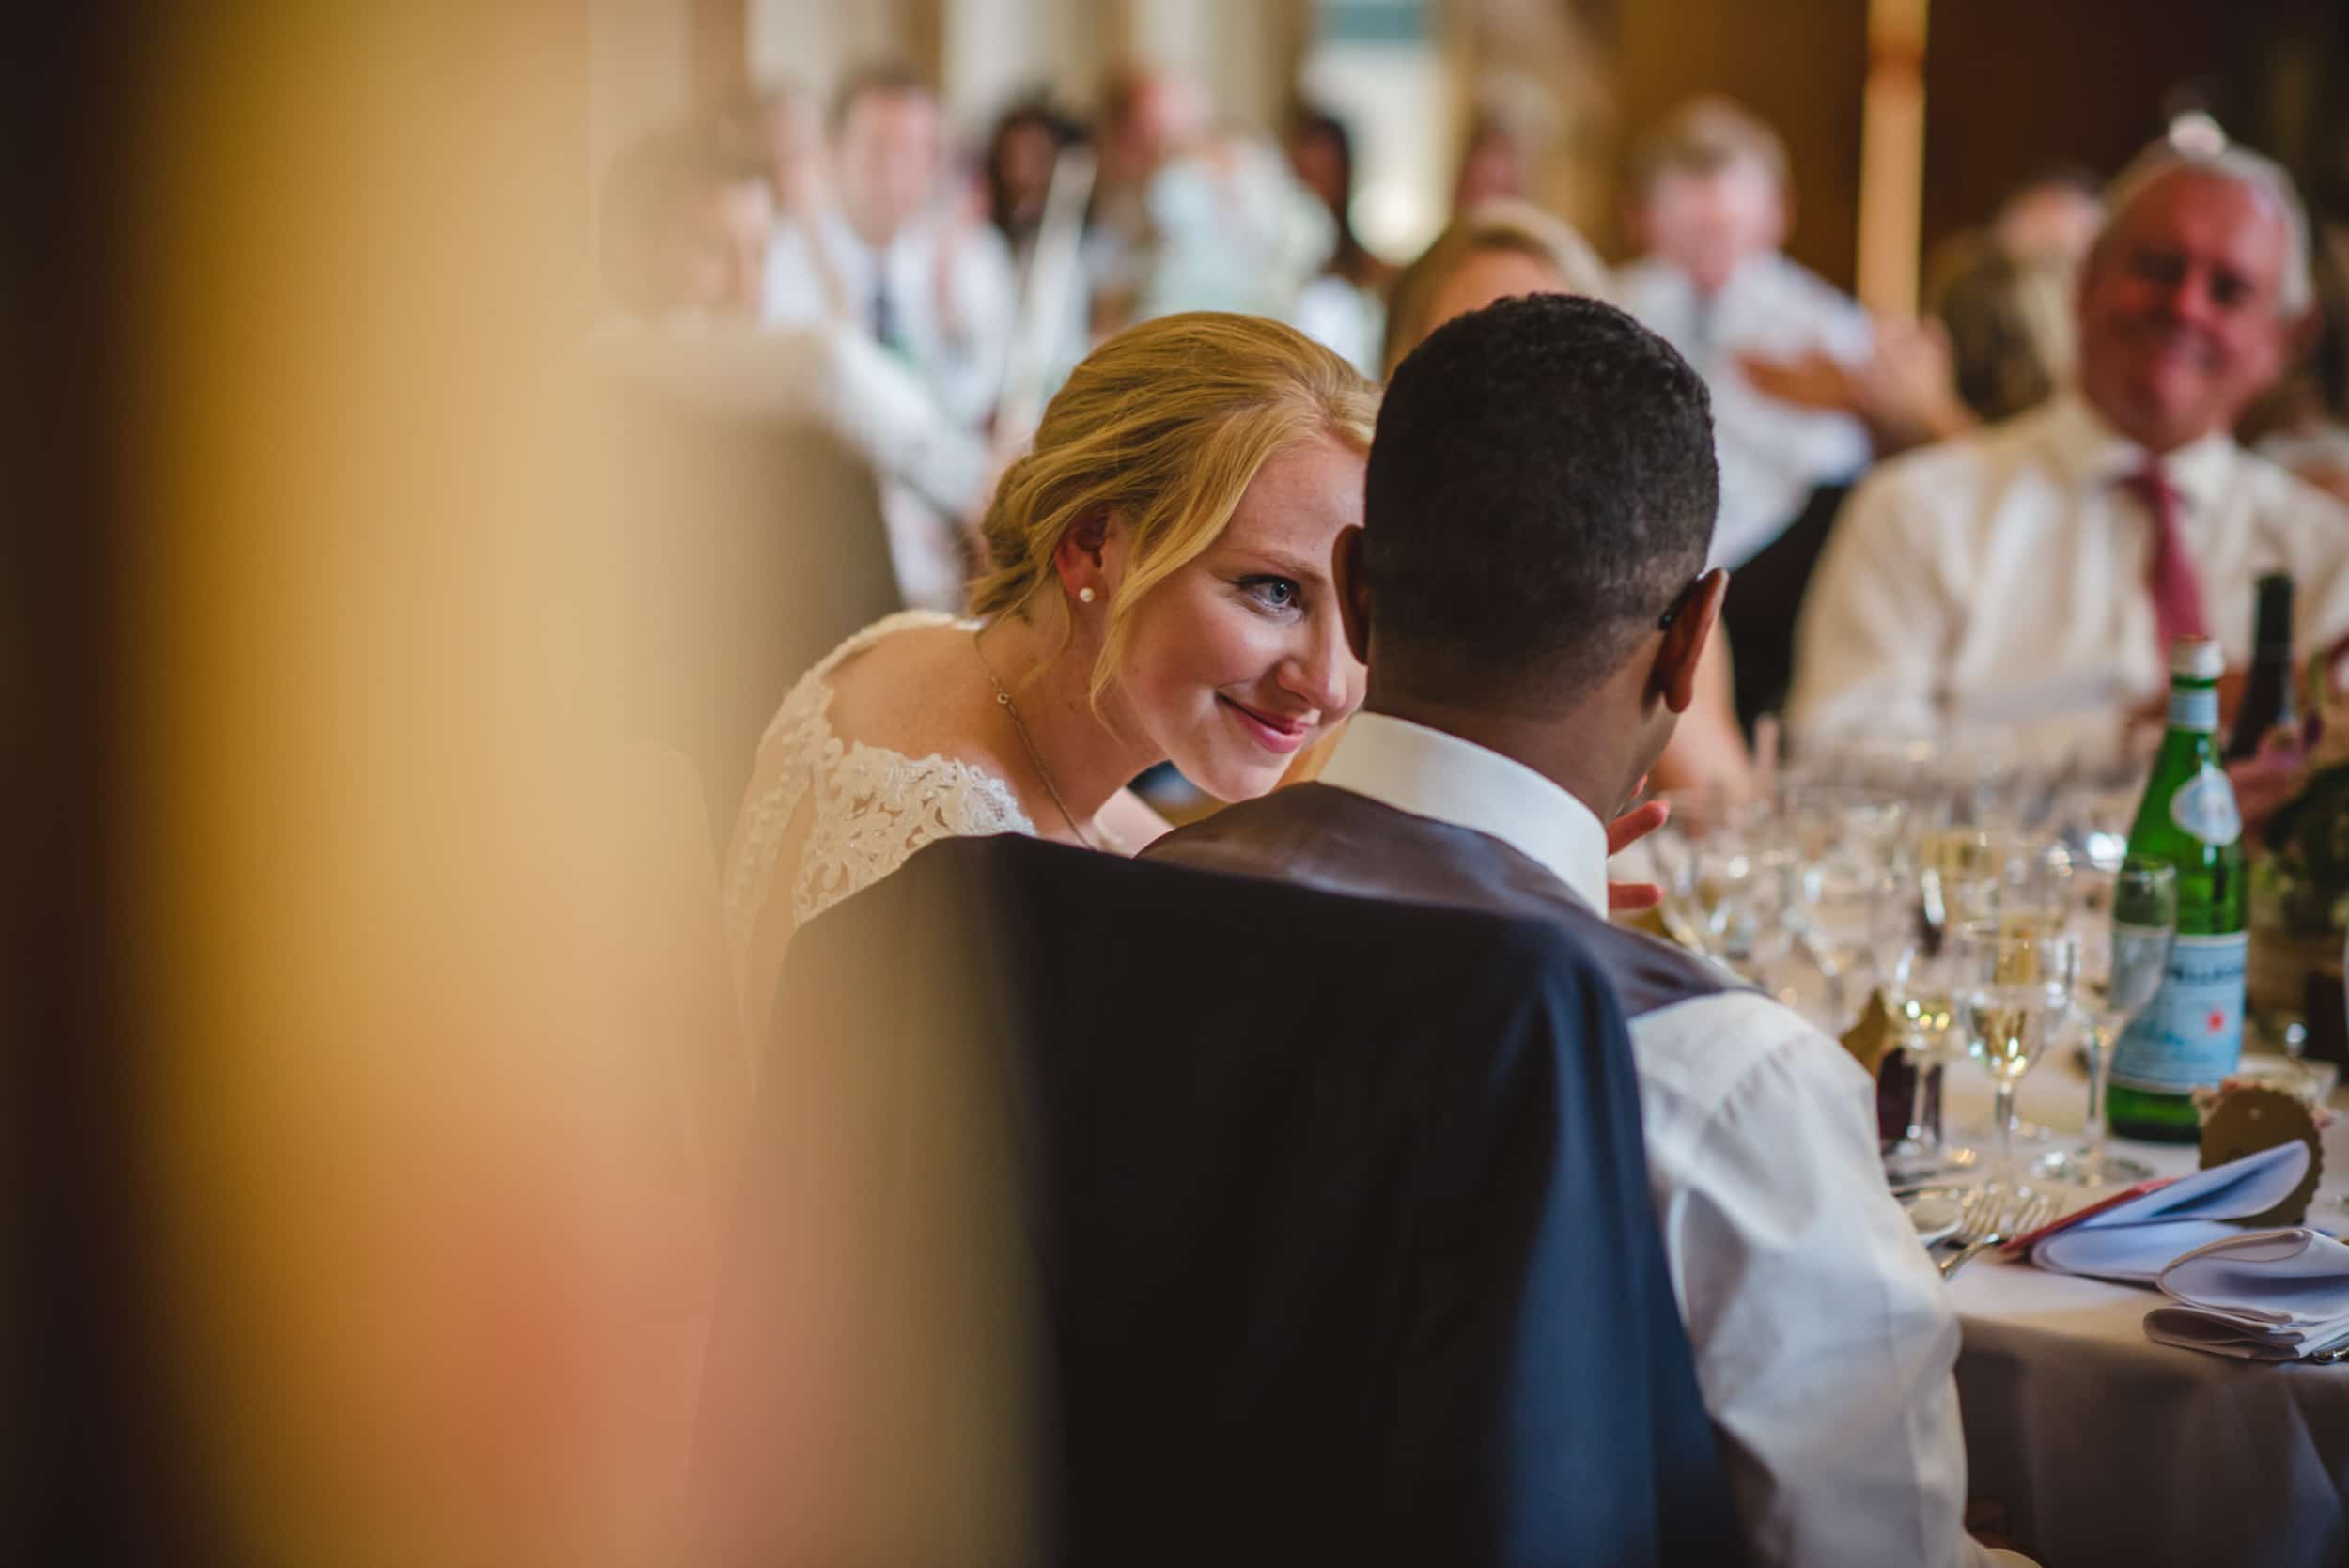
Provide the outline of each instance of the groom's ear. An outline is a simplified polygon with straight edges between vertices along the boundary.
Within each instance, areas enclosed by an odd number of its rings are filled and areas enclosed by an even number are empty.
[[[1703,648],[1716,630],[1729,579],[1727,570],[1716,567],[1693,582],[1664,630],[1655,663],[1655,681],[1668,709],[1676,714],[1686,712],[1694,700],[1697,673]]]
[[[1340,617],[1349,649],[1357,662],[1367,665],[1370,646],[1370,618],[1369,597],[1361,567],[1363,529],[1350,526],[1340,533],[1333,551],[1332,579]]]

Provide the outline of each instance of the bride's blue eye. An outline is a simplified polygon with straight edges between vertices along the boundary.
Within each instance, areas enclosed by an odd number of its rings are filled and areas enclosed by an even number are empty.
[[[1298,609],[1301,604],[1302,592],[1296,581],[1268,574],[1240,579],[1237,585],[1255,602],[1265,609],[1283,612]]]

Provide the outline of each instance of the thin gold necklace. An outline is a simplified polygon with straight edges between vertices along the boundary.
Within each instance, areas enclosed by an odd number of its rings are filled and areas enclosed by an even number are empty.
[[[1101,847],[1070,811],[1061,794],[1014,701],[991,667],[980,644],[978,631],[974,630],[972,637],[973,650],[993,690],[997,703],[1008,715],[1038,775],[1062,815],[1085,846],[1097,852]]]

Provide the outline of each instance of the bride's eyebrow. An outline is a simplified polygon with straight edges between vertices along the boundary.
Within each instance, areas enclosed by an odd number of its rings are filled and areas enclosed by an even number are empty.
[[[1281,551],[1256,548],[1241,547],[1234,551],[1237,556],[1259,568],[1309,584],[1315,584],[1327,581],[1328,566],[1317,567],[1307,565],[1300,560]]]

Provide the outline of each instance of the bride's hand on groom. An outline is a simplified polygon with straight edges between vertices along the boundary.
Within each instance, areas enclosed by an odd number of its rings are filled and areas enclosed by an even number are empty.
[[[1607,827],[1607,848],[1610,858],[1661,826],[1669,815],[1669,805],[1663,800],[1650,800],[1614,818]],[[1663,901],[1663,889],[1651,882],[1609,882],[1608,902],[1610,915],[1636,913],[1657,907]]]

